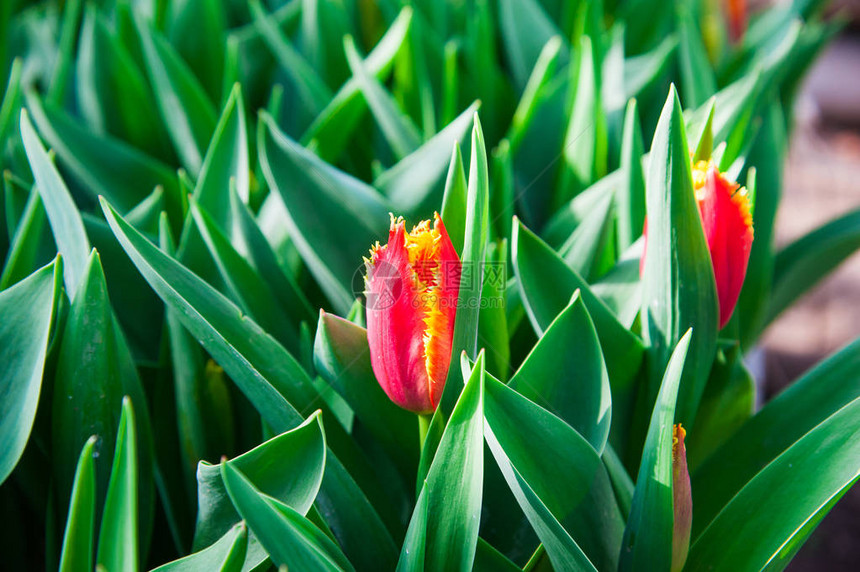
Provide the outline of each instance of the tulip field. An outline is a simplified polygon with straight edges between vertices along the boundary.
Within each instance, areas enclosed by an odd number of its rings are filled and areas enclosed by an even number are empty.
[[[0,6],[0,514],[2,570],[177,571],[773,571],[785,569],[829,511],[860,477],[860,339],[825,359],[773,398],[765,399],[747,364],[767,326],[860,247],[860,210],[846,213],[781,248],[774,239],[799,86],[814,60],[845,24],[819,0],[756,3],[734,0],[4,0]]]

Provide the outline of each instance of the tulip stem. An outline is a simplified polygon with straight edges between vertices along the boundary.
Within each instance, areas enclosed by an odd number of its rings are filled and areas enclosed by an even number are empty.
[[[419,442],[420,450],[423,451],[424,445],[426,438],[431,422],[432,418],[432,414],[418,414]]]

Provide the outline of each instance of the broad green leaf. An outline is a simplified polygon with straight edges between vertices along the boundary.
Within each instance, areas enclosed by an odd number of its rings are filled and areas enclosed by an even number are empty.
[[[614,259],[614,247],[609,253],[613,238],[615,216],[614,198],[611,194],[601,197],[581,223],[574,230],[561,246],[558,253],[564,259],[568,266],[588,281],[593,281],[595,277],[602,275],[606,270],[607,256]]]
[[[645,184],[642,161],[643,145],[638,109],[636,100],[632,100],[628,103],[625,115],[621,152],[621,168],[623,183],[618,186],[615,194],[617,223],[618,247],[620,251],[626,250],[641,235],[644,226],[646,205]]]
[[[516,152],[526,131],[535,117],[535,109],[545,94],[546,86],[553,77],[559,60],[564,40],[559,36],[553,36],[544,45],[532,70],[516,108],[505,138],[510,142],[511,150]]]
[[[126,213],[148,196],[156,186],[162,185],[168,197],[179,197],[175,174],[169,167],[120,141],[91,132],[60,110],[43,104],[33,91],[27,95],[27,107],[46,144],[56,152],[61,165],[67,168],[93,200],[99,195],[104,195]]]
[[[15,285],[0,292],[0,368],[0,474],[0,483],[6,480],[22,455],[33,425],[40,393],[50,331],[57,307],[62,269],[62,263],[60,258]]]
[[[504,240],[509,243],[511,229],[510,222],[513,218],[516,205],[516,179],[510,145],[507,140],[502,140],[496,148],[491,153],[491,180],[489,209],[490,227],[490,237],[494,240]]]
[[[583,301],[580,291],[576,291],[567,307],[555,318],[508,384],[526,398],[553,412],[576,430],[601,455],[605,446],[609,432],[611,416],[611,400],[609,380],[594,325]]]
[[[102,205],[109,223],[126,252],[159,296],[176,311],[182,323],[224,369],[257,410],[271,430],[282,432],[301,424],[302,418],[295,406],[309,411],[312,405],[322,405],[316,398],[316,391],[296,360],[251,320],[243,316],[237,307],[169,256],[162,252],[120,218],[106,201]],[[371,563],[390,562],[395,558],[394,543],[374,507],[385,508],[384,497],[375,496],[373,506],[341,462],[331,453],[327,458],[327,466],[320,497],[325,503],[327,519],[352,562],[362,568]],[[349,441],[345,441],[338,425],[332,424],[329,429],[329,442],[338,441],[349,453]],[[360,464],[350,466],[353,471],[364,468]]]
[[[730,570],[753,569],[781,570],[786,566],[831,507],[860,478],[860,441],[856,438],[860,430],[860,399],[854,399],[828,417],[798,440],[751,479],[723,508],[693,543],[685,568],[692,571],[720,569]],[[749,543],[748,538],[755,538],[755,542]]]
[[[599,298],[614,312],[619,322],[627,328],[632,328],[641,308],[640,258],[644,245],[644,240],[640,237],[621,257],[613,268],[591,286],[592,292]]]
[[[321,311],[314,346],[314,363],[317,371],[341,396],[350,406],[358,419],[379,443],[410,484],[414,481],[418,442],[417,424],[413,415],[397,406],[385,395],[375,377],[371,365],[366,329],[333,315]]]
[[[534,329],[540,335],[547,330],[555,318],[568,304],[573,293],[579,289],[598,336],[608,372],[612,394],[614,426],[613,441],[618,446],[616,439],[626,436],[626,425],[630,420],[634,395],[633,383],[642,362],[644,349],[639,338],[620,323],[609,308],[592,292],[585,281],[574,271],[546,244],[519,222],[514,222],[512,254],[513,262],[526,311]]]
[[[485,259],[489,230],[488,210],[489,194],[488,169],[486,148],[480,121],[476,112],[474,116],[471,144],[471,154],[466,203],[465,230],[463,251],[460,256],[462,268],[458,300],[458,314],[454,329],[452,348],[452,356],[457,356],[462,351],[472,358],[477,357],[478,347],[478,320],[482,287],[483,263]],[[440,409],[452,407],[454,399],[459,391],[458,381],[462,374],[458,366],[460,361],[452,358],[445,387],[455,390],[444,391]]]
[[[491,242],[488,246],[484,265],[481,301],[478,324],[478,336],[487,356],[487,369],[500,379],[507,380],[509,376],[510,358],[509,336],[505,306],[506,301],[505,292],[507,285],[507,261],[508,255],[507,242],[504,238],[501,242]]]
[[[82,5],[82,0],[71,0],[64,5],[61,22],[57,58],[50,80],[50,85],[48,89],[48,96],[53,102],[62,103],[66,97],[68,88],[69,78],[71,72],[72,62],[75,56],[75,43],[77,38]]]
[[[601,59],[599,46],[594,46],[590,36],[583,35],[580,40],[577,55],[575,93],[563,148],[566,163],[572,178],[568,184],[573,186],[568,192],[575,194],[606,174],[608,156],[607,123],[601,100],[601,79],[600,75]]]
[[[263,39],[275,57],[281,68],[289,77],[297,93],[305,113],[312,117],[319,113],[323,106],[332,99],[332,95],[328,87],[311,64],[295,49],[290,41],[276,25],[269,14],[267,14],[258,0],[250,0],[249,5],[252,16],[260,31]]]
[[[218,227],[213,217],[192,199],[191,206],[191,213],[198,231],[206,244],[232,299],[265,330],[282,343],[285,347],[297,350],[299,345],[297,331],[291,328],[290,320],[279,304],[270,287],[248,262],[233,248],[229,239]]]
[[[142,548],[148,544],[154,509],[152,439],[146,397],[131,355],[112,310],[100,257],[94,250],[89,258],[79,289],[75,294],[64,327],[58,353],[54,377],[52,423],[52,456],[56,460],[53,468],[61,502],[65,503],[69,497],[73,481],[73,468],[81,448],[90,436],[96,435],[99,439],[95,446],[97,497],[99,504],[109,488],[108,472],[117,435],[117,425],[121,417],[123,396],[128,396],[137,409],[136,446],[135,472],[140,474],[139,509],[135,508],[135,518],[141,519],[135,530],[135,536],[140,532]]]
[[[254,486],[263,493],[278,500],[303,515],[308,513],[320,489],[326,457],[326,446],[320,413],[315,413],[297,427],[272,438],[253,449],[229,461],[230,465],[241,471]],[[197,473],[198,503],[198,516],[194,544],[197,549],[207,546],[229,531],[241,518],[229,500],[219,466],[203,461],[199,464]]]
[[[676,406],[686,358],[691,339],[689,330],[680,340],[669,361],[651,417],[642,455],[629,518],[624,533],[619,570],[638,570],[643,568],[670,570],[672,561],[673,531],[674,522],[673,499],[673,424],[676,417]]]
[[[775,259],[774,244],[775,218],[781,196],[783,180],[783,163],[787,147],[787,133],[781,106],[773,104],[765,111],[762,127],[750,152],[748,162],[755,166],[756,199],[753,213],[753,226],[755,234],[746,275],[736,311],[738,318],[742,347],[746,348],[755,340],[766,323],[774,294],[772,287]]]
[[[91,4],[86,8],[82,26],[76,63],[76,94],[81,114],[89,128],[100,134],[110,134],[162,159],[171,160],[173,156],[164,124],[158,120],[158,112],[144,75],[128,50],[110,30],[95,6]]]
[[[614,501],[614,494],[602,468],[599,457],[593,447],[572,428],[553,414],[498,381],[488,377],[486,382],[485,437],[491,451],[517,501],[543,544],[555,569],[580,570],[615,569],[623,523]],[[579,543],[584,539],[589,543],[590,555],[586,555]],[[596,499],[602,500],[600,510],[590,511]],[[594,531],[589,539],[588,527]]]
[[[57,251],[48,226],[47,217],[39,191],[34,187],[30,192],[26,204],[13,234],[0,279],[0,290],[5,289],[28,276],[42,265],[47,264]]]
[[[663,109],[652,144],[647,179],[648,240],[642,279],[642,337],[650,346],[650,367],[648,389],[639,401],[642,405],[637,413],[639,421],[645,421],[657,392],[663,369],[679,340],[690,327],[694,327],[687,364],[678,399],[678,421],[692,425],[715,352],[718,321],[718,305],[713,270],[692,185],[690,159],[678,95],[672,87]]]
[[[158,567],[152,572],[196,572],[202,570],[218,570],[222,572],[241,572],[248,548],[248,534],[246,524],[242,522],[235,525],[213,544],[204,549],[177,560],[168,563]]]
[[[463,253],[466,220],[468,187],[459,144],[454,144],[449,164],[442,201],[441,216],[453,245],[458,254]]]
[[[351,78],[346,82],[316,118],[301,139],[301,143],[313,149],[323,159],[332,161],[337,160],[350,138],[367,108],[364,100],[360,95],[358,82]],[[410,28],[413,13],[411,7],[405,5],[389,28],[365,60],[364,65],[367,71],[382,82],[392,66],[395,56],[400,52]]]
[[[521,570],[517,565],[510,560],[488,543],[479,537],[472,572],[520,572]]]
[[[193,194],[194,198],[202,208],[209,212],[225,234],[232,235],[229,227],[230,215],[230,184],[234,181],[236,192],[243,202],[247,203],[250,195],[250,185],[249,181],[250,169],[244,102],[239,84],[233,86],[206,152]]]
[[[479,356],[452,412],[420,492],[397,567],[398,572],[432,570],[471,570],[474,561],[480,520],[483,478],[483,427],[484,357],[482,352]]]
[[[680,45],[678,49],[683,100],[686,106],[692,108],[703,104],[718,90],[715,76],[702,41],[702,34],[695,19],[695,10],[688,5],[677,4],[675,9]]]
[[[36,183],[42,198],[58,249],[64,260],[64,268],[65,286],[68,292],[76,292],[86,269],[90,246],[80,214],[66,186],[41,143],[30,121],[26,111],[22,110],[20,123],[22,138]]]
[[[277,565],[300,570],[354,570],[349,561],[334,542],[299,512],[279,501],[262,493],[243,475],[239,469],[228,463],[221,463],[221,476],[232,501],[239,512],[265,548],[273,562]]]
[[[428,218],[434,210],[438,210],[443,198],[443,192],[449,170],[452,143],[463,144],[479,105],[476,101],[441,131],[413,152],[375,178],[373,186],[380,190],[388,199],[396,212],[420,218]]]
[[[504,0],[499,3],[499,25],[508,64],[516,84],[521,91],[525,89],[530,75],[535,66],[546,43],[554,37],[563,37],[555,23],[550,19],[537,0]],[[559,55],[559,61],[562,67],[566,64],[569,58],[567,45],[563,45]]]
[[[693,529],[693,539],[715,518],[722,509],[752,478],[792,445],[834,413],[860,397],[860,384],[855,373],[860,367],[860,341],[855,341],[814,368],[776,397],[751,418],[692,473],[695,514]]]
[[[100,527],[97,558],[97,566],[112,571],[135,571],[139,569],[138,498],[138,451],[134,412],[129,397],[124,397],[122,403],[122,411],[116,435],[116,447]]]
[[[148,23],[137,17],[135,23],[139,40],[144,54],[146,71],[155,93],[156,103],[173,145],[185,169],[195,177],[202,167],[205,150],[215,129],[217,116],[214,106],[192,71],[166,39]]]
[[[860,209],[856,209],[828,222],[778,251],[775,262],[773,285],[769,300],[767,321],[771,321],[830,272],[836,268],[860,247]]]
[[[727,346],[721,342],[716,357],[704,393],[695,425],[688,434],[685,446],[688,466],[691,473],[695,471],[701,461],[708,458],[714,450],[732,436],[752,415],[755,407],[756,389],[753,377],[744,365],[739,345],[735,342]]]
[[[351,36],[345,36],[344,45],[348,63],[353,77],[358,82],[358,86],[376,122],[395,155],[399,159],[406,157],[420,146],[422,137],[418,129],[408,116],[399,107],[393,97],[378,80],[367,72],[362,59]]]
[[[648,52],[638,55],[624,58],[624,78],[625,94],[624,101],[640,97],[663,76],[669,64],[673,60],[672,56],[679,43],[676,35],[667,35],[655,48]]]
[[[170,2],[164,10],[164,26],[166,35],[170,42],[191,69],[214,101],[218,101],[221,97],[226,19],[226,4],[215,0],[187,0],[179,2]]]
[[[95,473],[93,454],[97,436],[91,436],[85,444],[78,461],[65,529],[59,569],[62,572],[74,572],[78,570],[88,570],[93,569],[94,535],[96,500]]]
[[[260,132],[258,147],[264,172],[270,188],[278,192],[287,208],[288,217],[285,222],[290,231],[290,235],[305,262],[338,312],[346,314],[354,298],[350,285],[363,257],[372,243],[385,235],[389,209],[375,189],[327,164],[279,131],[270,116],[264,114],[261,120],[264,124]]]

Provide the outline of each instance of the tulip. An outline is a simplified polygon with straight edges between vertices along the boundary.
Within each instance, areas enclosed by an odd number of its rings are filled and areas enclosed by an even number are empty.
[[[726,179],[711,162],[700,161],[693,166],[693,184],[699,212],[713,268],[719,305],[719,327],[723,328],[729,320],[737,303],[746,273],[754,235],[749,194],[746,189]],[[643,231],[647,250],[647,219]],[[640,262],[640,275],[644,269],[644,253]]]
[[[435,213],[433,224],[424,220],[407,233],[404,220],[392,218],[387,245],[376,244],[365,262],[366,271],[365,282],[367,330],[372,369],[383,390],[394,403],[407,410],[421,414],[432,413],[438,405],[449,369],[461,271],[461,263],[439,215]]]
[[[673,478],[673,514],[674,518],[673,535],[672,563],[671,568],[672,572],[678,572],[682,569],[688,554],[691,530],[692,516],[692,503],[690,479],[687,464],[684,440],[686,432],[680,423],[673,426],[672,470]]]

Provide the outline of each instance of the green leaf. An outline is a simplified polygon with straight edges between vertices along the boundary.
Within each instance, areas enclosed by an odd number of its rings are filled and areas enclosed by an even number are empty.
[[[854,399],[812,429],[758,473],[732,498],[693,543],[685,569],[693,571],[717,569],[757,569],[782,570],[833,505],[860,478],[860,442],[857,438],[860,428],[860,399]],[[754,536],[756,541],[751,543],[744,541]]]
[[[185,557],[168,563],[158,567],[152,572],[196,572],[202,570],[218,570],[222,572],[241,572],[247,552],[248,544],[248,533],[244,521],[236,524],[214,543],[208,547]]]
[[[321,311],[314,346],[314,364],[317,371],[343,398],[353,410],[357,418],[384,449],[393,463],[397,466],[408,483],[414,482],[417,456],[418,433],[414,415],[398,407],[387,397],[377,381],[372,369],[366,329],[331,314]]]
[[[476,358],[478,349],[478,324],[482,286],[483,265],[488,238],[489,217],[488,212],[489,193],[488,170],[486,148],[480,121],[476,112],[472,132],[470,168],[466,204],[465,230],[463,251],[460,256],[462,267],[458,300],[458,310],[454,328],[452,347],[452,359],[442,396],[436,415],[443,415],[452,410],[455,401],[460,389],[459,381],[463,376],[457,357],[463,350],[471,358]]]
[[[625,59],[623,72],[624,78],[625,94],[624,101],[637,97],[641,97],[664,76],[669,63],[673,61],[672,56],[679,44],[677,36],[673,34],[667,36],[651,51]]]
[[[322,483],[324,466],[326,461],[326,446],[321,417],[318,411],[295,428],[270,439],[251,450],[229,461],[229,465],[242,472],[256,489],[288,506],[304,516],[310,511]],[[228,498],[220,467],[204,461],[199,464],[197,473],[198,493],[198,514],[194,545],[198,549],[207,546],[226,533],[242,518]]]
[[[50,332],[58,302],[62,263],[60,258],[15,285],[0,292],[0,365],[0,395],[4,396],[0,402],[0,483],[6,480],[22,455],[34,422],[40,391]]]
[[[322,405],[316,398],[317,394],[306,374],[296,360],[251,320],[241,314],[240,310],[206,283],[158,249],[117,215],[107,202],[102,202],[105,215],[123,247],[154,290],[178,315],[183,324],[221,366],[258,411],[265,422],[274,431],[285,431],[301,423],[302,419],[295,406],[308,411],[313,406]],[[341,462],[331,453],[327,458],[327,466],[320,497],[326,501],[326,513],[329,521],[350,559],[362,568],[374,563],[393,563],[395,549],[391,537],[373,506],[385,508],[385,497],[375,496],[372,505]],[[336,424],[329,427],[329,441],[333,443],[336,436],[338,445],[349,454],[350,443]],[[350,467],[356,475],[362,466],[360,462]]]
[[[535,0],[503,0],[499,5],[499,24],[509,68],[519,89],[524,90],[530,75],[535,66],[546,43],[554,37],[564,36],[559,29],[542,8],[541,3]],[[569,58],[567,45],[563,45],[560,53],[559,62],[562,67],[566,64]]]
[[[91,247],[79,212],[66,186],[41,143],[30,121],[26,111],[22,110],[20,122],[22,138],[34,177],[45,207],[59,251],[63,255],[65,284],[67,292],[76,292],[87,266],[87,261]]]
[[[606,174],[608,156],[607,122],[601,101],[601,58],[599,46],[593,46],[591,37],[583,35],[580,39],[577,55],[575,91],[570,120],[568,124],[563,147],[566,164],[574,178],[568,183],[574,186],[569,191],[575,194]]]
[[[263,171],[270,188],[278,192],[287,208],[288,217],[285,222],[290,231],[290,235],[308,267],[338,312],[345,314],[355,298],[350,285],[364,255],[373,242],[386,234],[389,209],[375,189],[327,164],[279,131],[270,116],[264,114],[261,120],[264,124],[258,144]]]
[[[88,439],[83,448],[77,464],[65,531],[59,569],[62,572],[74,572],[78,570],[88,570],[93,569],[94,534],[96,501],[95,472],[93,455],[97,437],[93,436]]]
[[[250,195],[250,164],[248,154],[247,130],[243,100],[240,86],[236,83],[231,91],[208,147],[194,190],[193,196],[200,206],[212,215],[214,220],[229,237],[230,235],[230,184],[234,181],[236,192],[243,202],[247,203]]]
[[[412,516],[397,567],[398,572],[431,570],[471,570],[474,561],[480,520],[483,478],[483,427],[484,357],[481,352],[452,412],[419,495],[416,508]]]
[[[97,499],[102,499],[109,488],[107,468],[111,462],[111,452],[117,438],[117,424],[121,416],[123,396],[128,396],[138,410],[136,432],[141,446],[136,448],[135,471],[140,473],[140,523],[136,525],[135,536],[140,531],[142,547],[147,545],[153,516],[153,467],[151,431],[146,399],[134,362],[112,310],[100,257],[94,250],[89,258],[79,289],[75,294],[64,327],[58,353],[54,377],[52,423],[52,455],[54,459],[54,476],[57,481],[60,501],[64,503],[69,497],[73,480],[73,467],[79,451],[90,436],[96,435],[99,439],[95,446],[96,464]]]
[[[752,478],[793,444],[839,410],[860,397],[860,382],[854,374],[860,367],[860,341],[855,341],[814,368],[767,404],[724,443],[703,463],[692,474],[695,513],[693,539],[713,520],[722,509]]]
[[[260,493],[240,471],[229,463],[221,463],[221,475],[231,499],[239,512],[265,548],[273,562],[277,565],[300,570],[355,570],[336,544],[310,521],[295,510],[275,499]]]
[[[139,569],[138,504],[138,457],[137,439],[134,414],[130,398],[124,397],[122,403],[122,411],[116,435],[116,448],[100,527],[97,557],[97,565],[111,571],[135,571]]]
[[[100,134],[108,134],[130,143],[164,160],[172,161],[173,155],[164,125],[158,118],[158,113],[144,75],[128,50],[114,33],[110,31],[107,24],[94,5],[90,4],[86,8],[82,26],[76,66],[76,93],[81,115],[92,130]]]
[[[574,271],[545,243],[518,221],[514,223],[512,255],[514,268],[527,312],[534,329],[540,335],[547,329],[556,317],[568,304],[573,293],[579,288],[584,303],[592,320],[600,342],[610,381],[614,415],[613,442],[621,449],[616,439],[625,437],[627,432],[625,428],[631,414],[635,389],[633,383],[642,362],[644,349],[639,338],[620,323],[605,304],[592,292],[585,281]]]
[[[360,95],[357,80],[349,78],[313,122],[301,139],[301,143],[314,150],[322,159],[332,161],[338,159],[367,108],[365,101]],[[392,67],[394,59],[401,49],[409,31],[413,13],[411,7],[405,6],[380,40],[364,61],[365,69],[373,76],[382,81]]]
[[[507,260],[508,254],[507,241],[502,238],[501,242],[491,242],[488,246],[484,271],[478,326],[478,336],[487,354],[487,369],[501,379],[507,379],[509,375],[510,359],[509,333],[507,324],[505,291],[507,286]]]
[[[92,133],[72,119],[61,110],[43,104],[34,92],[27,92],[27,107],[41,135],[49,147],[55,151],[60,162],[94,199],[99,195],[107,197],[124,212],[129,211],[147,197],[157,185],[164,186],[167,197],[173,197],[178,210],[178,189],[174,172],[167,166],[118,140]]]
[[[297,330],[291,328],[291,321],[277,300],[269,285],[233,247],[230,241],[218,227],[214,219],[192,198],[190,210],[198,231],[203,239],[232,299],[265,330],[281,342],[285,347],[297,350],[299,346]]]
[[[616,203],[618,243],[619,252],[625,250],[642,234],[645,219],[646,205],[645,183],[642,160],[643,152],[643,144],[637,104],[636,100],[632,100],[628,103],[625,115],[621,154],[621,168],[623,183],[617,187],[615,198]]]
[[[767,321],[771,321],[796,300],[842,263],[860,247],[860,209],[855,209],[823,225],[791,243],[776,254],[773,283],[768,310]]]
[[[392,96],[378,80],[366,71],[361,57],[351,36],[344,36],[344,46],[350,69],[367,104],[376,122],[395,155],[399,159],[406,157],[420,146],[422,138],[418,129],[408,116],[400,109]]]
[[[650,422],[640,465],[629,519],[625,529],[619,570],[638,570],[643,567],[664,570],[671,569],[674,523],[673,500],[673,424],[676,417],[676,406],[686,358],[692,335],[690,329],[680,340],[671,357],[661,384]]]
[[[546,94],[547,85],[554,76],[563,45],[562,36],[553,36],[544,45],[530,74],[513,116],[505,138],[510,142],[512,153],[517,151],[525,133],[529,128],[536,115],[535,110]]]
[[[311,64],[295,49],[289,40],[276,25],[271,16],[266,13],[258,0],[249,0],[251,14],[259,29],[266,44],[274,55],[282,70],[288,75],[295,89],[306,114],[311,117],[319,113],[325,103],[332,99],[332,95],[328,87]]]
[[[520,572],[521,570],[518,566],[481,538],[478,538],[477,548],[473,568],[473,572]]]
[[[682,91],[685,105],[692,108],[704,104],[717,90],[716,78],[708,58],[702,38],[702,34],[696,21],[694,9],[687,5],[677,4],[675,9],[680,41],[680,47],[678,51]]]
[[[678,400],[678,421],[692,425],[715,352],[718,321],[718,305],[713,270],[692,185],[689,151],[678,96],[672,87],[663,109],[652,143],[647,181],[648,244],[642,279],[642,337],[650,346],[650,382],[637,413],[643,422],[651,407],[663,369],[675,347],[688,328],[695,327]]]
[[[553,321],[510,381],[509,386],[528,399],[553,412],[570,425],[597,451],[598,455],[602,454],[609,433],[611,414],[611,400],[609,380],[596,331],[578,289],[568,305]]]
[[[572,428],[553,414],[498,381],[488,377],[486,381],[485,436],[487,443],[513,494],[544,546],[555,569],[578,570],[614,569],[617,563],[618,549],[624,524],[614,501],[614,495],[595,449]],[[590,552],[588,557],[577,542],[585,540]]]
[[[191,0],[183,2],[170,2],[165,9],[165,20],[164,25],[167,37],[173,46],[199,79],[212,99],[216,101],[222,97],[221,91],[223,74],[226,15],[227,7],[224,3],[213,0]]]
[[[468,187],[459,144],[454,143],[446,179],[441,211],[441,217],[454,247],[458,254],[462,254],[466,227],[466,220]]]
[[[42,265],[47,263],[56,252],[56,248],[47,227],[47,217],[39,191],[34,186],[29,194],[26,204],[16,227],[13,235],[0,280],[0,290],[5,289],[23,279]]]
[[[563,257],[568,266],[588,281],[592,281],[596,277],[605,273],[608,259],[614,260],[614,248],[612,244],[615,218],[614,198],[611,194],[601,197],[581,223],[574,230],[559,249],[559,255]]]
[[[204,154],[216,125],[217,115],[212,102],[191,70],[167,40],[148,23],[137,17],[135,23],[137,34],[143,50],[146,71],[155,93],[156,103],[173,145],[185,169],[195,177],[202,167]]]
[[[373,186],[381,191],[388,199],[396,212],[418,218],[428,218],[439,206],[443,199],[443,191],[450,164],[452,142],[464,145],[467,132],[473,124],[473,119],[480,104],[476,101],[441,131],[413,152],[375,178]]]

